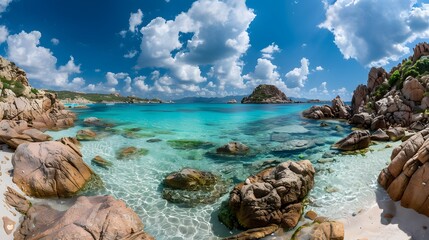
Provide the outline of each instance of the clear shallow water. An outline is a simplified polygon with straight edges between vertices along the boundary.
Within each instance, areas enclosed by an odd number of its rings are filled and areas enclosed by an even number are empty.
[[[228,198],[227,193],[214,204],[187,208],[172,204],[161,198],[162,180],[169,173],[187,167],[210,171],[236,183],[259,170],[255,165],[269,159],[288,160],[310,159],[317,170],[315,187],[310,195],[311,204],[307,208],[316,210],[320,214],[335,218],[344,217],[367,206],[372,201],[378,173],[388,162],[391,150],[381,145],[370,146],[372,151],[364,156],[350,156],[334,155],[335,161],[322,164],[316,163],[325,152],[331,152],[330,146],[351,131],[345,122],[328,121],[329,127],[320,128],[320,122],[301,118],[300,113],[312,104],[272,105],[186,104],[138,105],[118,104],[113,106],[99,105],[92,105],[90,109],[77,110],[79,118],[76,127],[57,132],[48,132],[55,138],[66,136],[75,136],[77,131],[84,128],[82,120],[87,117],[95,117],[114,124],[115,133],[100,133],[104,137],[97,141],[83,142],[82,150],[84,161],[90,164],[93,157],[99,155],[112,162],[114,166],[107,170],[96,166],[91,167],[102,178],[106,188],[101,194],[111,194],[123,200],[140,215],[145,225],[145,230],[158,239],[215,239],[233,234],[217,221],[217,212],[221,202]],[[213,158],[215,148],[231,141],[239,141],[249,146],[252,150],[252,156],[247,158]],[[214,147],[207,149],[181,150],[175,149],[168,145],[166,141],[176,139],[200,140],[212,143]],[[148,155],[132,160],[116,160],[116,150],[129,146],[149,149]],[[310,147],[292,152],[290,148],[297,140],[305,140]],[[139,134],[141,138],[130,138],[122,134],[127,130]],[[152,143],[146,142],[152,138],[160,138],[162,142]],[[280,147],[283,151],[272,152]]]

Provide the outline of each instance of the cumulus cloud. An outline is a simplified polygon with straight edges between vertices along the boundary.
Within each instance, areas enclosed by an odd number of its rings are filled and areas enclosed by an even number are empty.
[[[52,37],[51,42],[53,45],[58,45],[60,43],[59,39],[55,38],[53,38]]]
[[[12,1],[13,0],[0,0],[0,14],[4,12],[4,10],[5,12],[8,6]]]
[[[277,52],[280,52],[281,50],[277,44],[273,43],[272,44],[261,50],[262,56],[264,58],[269,59],[273,59],[273,54]]]
[[[119,80],[126,79],[129,75],[130,74],[121,72],[119,73],[107,72],[105,76],[106,80],[107,87],[108,86],[114,86],[118,85],[119,81]]]
[[[287,78],[287,82],[288,86],[293,88],[297,87],[301,88],[305,86],[305,82],[307,81],[309,73],[309,67],[310,63],[308,59],[306,58],[302,58],[300,62],[301,62],[301,66],[292,70],[288,72],[285,76]]]
[[[133,58],[139,53],[135,50],[130,50],[132,51],[128,51],[128,53],[124,55],[124,58]]]
[[[9,34],[8,29],[7,30],[6,26],[2,25],[0,25],[0,44],[1,44],[6,41]]]
[[[80,65],[76,64],[73,57],[71,56],[68,62],[64,65],[57,67],[57,59],[50,50],[50,49],[40,46],[41,33],[37,31],[33,31],[29,33],[22,31],[21,33],[13,35],[9,35],[7,39],[8,48],[7,49],[7,57],[25,70],[29,79],[37,80],[48,86],[63,88],[71,88],[76,87],[76,84],[82,82],[81,80],[70,80],[70,77],[74,74],[80,73]]]
[[[317,71],[322,71],[325,69],[321,66],[318,66],[314,69]]]
[[[189,10],[176,16],[174,20],[166,20],[160,17],[154,19],[147,25],[141,29],[142,36],[141,49],[137,67],[141,68],[148,67],[155,67],[168,69],[173,78],[178,80],[177,84],[185,84],[192,85],[206,81],[206,77],[202,76],[200,65],[211,65],[211,76],[217,80],[219,88],[223,89],[228,85],[233,87],[244,88],[242,73],[243,62],[239,59],[246,52],[250,45],[249,35],[246,31],[256,15],[247,7],[244,0],[231,1],[227,0],[199,0],[194,2]],[[180,38],[184,34],[188,34],[189,38],[182,42]]]
[[[146,92],[150,90],[150,87],[145,83],[146,77],[142,76],[141,76],[134,78],[134,86],[141,92]]]
[[[138,30],[138,26],[142,23],[143,14],[141,10],[139,8],[136,13],[130,13],[129,24],[129,31],[134,33],[135,32]]]
[[[335,43],[343,55],[346,60],[352,58],[367,66],[379,66],[388,64],[391,61],[396,61],[410,52],[408,44],[418,39],[424,39],[429,37],[429,4],[424,4],[418,5],[416,0],[404,0],[400,1],[394,0],[377,1],[367,0],[339,0],[330,5],[324,0],[326,12],[326,20],[318,26],[327,29],[333,33],[335,38]]]

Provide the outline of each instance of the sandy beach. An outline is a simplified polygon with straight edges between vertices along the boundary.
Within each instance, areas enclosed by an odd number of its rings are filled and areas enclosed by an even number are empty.
[[[23,192],[12,182],[12,178],[9,171],[13,168],[11,160],[12,159],[13,151],[9,149],[7,145],[1,143],[0,148],[0,194],[2,200],[0,206],[0,214],[2,223],[0,229],[0,239],[5,240],[13,239],[13,233],[19,226],[19,220],[23,216],[12,207],[8,206],[5,202],[4,194],[7,190],[8,186],[21,193]],[[13,227],[12,233],[7,234],[6,229],[9,230]],[[8,220],[5,219],[7,218],[13,221],[13,222],[8,223]]]

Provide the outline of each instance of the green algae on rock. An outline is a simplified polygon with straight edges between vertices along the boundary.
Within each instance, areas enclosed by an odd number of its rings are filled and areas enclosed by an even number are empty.
[[[178,140],[168,140],[167,142],[168,146],[169,144],[172,148],[182,150],[201,149],[205,149],[210,148],[214,146],[212,143],[204,141],[196,140],[176,139]]]

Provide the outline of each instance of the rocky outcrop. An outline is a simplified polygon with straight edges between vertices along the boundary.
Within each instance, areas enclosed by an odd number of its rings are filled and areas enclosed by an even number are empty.
[[[356,130],[351,133],[347,136],[341,140],[334,144],[334,147],[340,150],[347,151],[353,151],[363,149],[368,147],[371,142],[371,137],[369,131],[363,130]]]
[[[110,196],[95,196],[91,197],[81,196],[76,201],[69,209],[65,211],[55,209],[49,206],[36,204],[29,209],[19,229],[15,233],[14,237],[18,240],[31,239],[94,239],[98,240],[107,239],[130,239],[152,240],[154,238],[144,232],[144,226],[138,215],[125,205],[123,201],[117,200]]]
[[[12,62],[10,62],[4,58],[0,57],[0,78],[2,78],[8,80],[20,82],[21,84],[25,86],[29,86],[29,84],[25,71],[18,67]]]
[[[294,162],[290,161],[282,163],[273,168],[266,169],[253,176],[248,177],[245,182],[236,185],[231,192],[227,206],[231,214],[240,226],[247,229],[265,227],[275,224],[288,229],[296,226],[301,216],[303,206],[301,202],[312,188],[314,183],[314,177],[315,171],[311,163],[307,159],[302,161]]]
[[[400,127],[396,127],[394,128],[390,128],[386,130],[386,133],[389,137],[391,141],[397,141],[402,139],[405,135],[405,129]]]
[[[321,119],[332,118],[347,119],[350,117],[350,113],[351,111],[350,107],[344,104],[344,103],[338,95],[337,97],[332,100],[332,105],[330,106],[326,105],[320,106],[312,106],[310,109],[303,111],[302,115],[306,118],[313,119]]]
[[[388,74],[382,67],[377,68],[373,67],[372,67],[368,75],[368,80],[367,85],[369,93],[370,92],[372,92],[379,86],[384,82],[387,80]]]
[[[389,135],[387,135],[387,133],[381,129],[378,129],[378,130],[371,134],[371,140],[378,141],[389,141],[390,139]]]
[[[237,155],[244,155],[248,153],[249,149],[249,147],[239,142],[231,142],[229,143],[216,149],[216,151],[218,154]]]
[[[425,91],[425,87],[416,79],[411,76],[409,76],[405,81],[402,89],[402,93],[406,99],[416,102],[421,102],[421,101],[423,98]]]
[[[352,114],[355,114],[360,113],[368,101],[369,97],[368,96],[370,92],[368,89],[369,88],[365,85],[362,84],[357,87],[353,94],[352,101],[352,107],[351,105],[352,110]]]
[[[12,158],[12,163],[14,168],[13,181],[21,188],[23,192],[30,196],[45,198],[48,197],[68,197],[73,195],[84,188],[84,187],[95,175],[91,169],[83,162],[82,155],[79,150],[72,142],[67,142],[65,138],[62,142],[55,141],[51,141],[39,143],[26,143],[19,145]]]
[[[256,88],[252,93],[251,95],[242,99],[241,103],[268,104],[277,103],[291,103],[292,101],[280,90],[275,86],[273,85],[269,85],[263,84],[256,87]]]
[[[10,147],[14,149],[17,148],[20,144],[24,143],[35,142],[40,142],[52,140],[52,137],[36,129],[32,128],[28,126],[27,122],[20,120],[21,121],[5,120],[0,120],[0,142],[6,143]]]
[[[413,49],[414,51],[412,58],[413,62],[415,62],[423,56],[428,56],[429,54],[429,44],[425,42],[417,44],[415,48]]]
[[[312,224],[303,226],[296,231],[294,235],[293,240],[302,240],[306,239],[311,240],[343,240],[345,235],[344,228],[344,224],[338,221],[326,221],[320,222],[314,221]]]
[[[411,208],[422,214],[429,216],[429,210],[428,206],[429,192],[427,184],[427,173],[429,170],[429,129],[422,130],[393,150],[391,157],[391,162],[387,168],[383,169],[378,178],[378,183],[386,190],[393,201],[401,201],[401,205],[407,208]]]
[[[227,183],[217,176],[212,173],[189,168],[185,168],[180,171],[171,173],[164,178],[164,187],[162,193],[163,198],[170,202],[177,203],[187,206],[195,206],[199,204],[206,204],[215,202],[228,191],[228,187]]]

